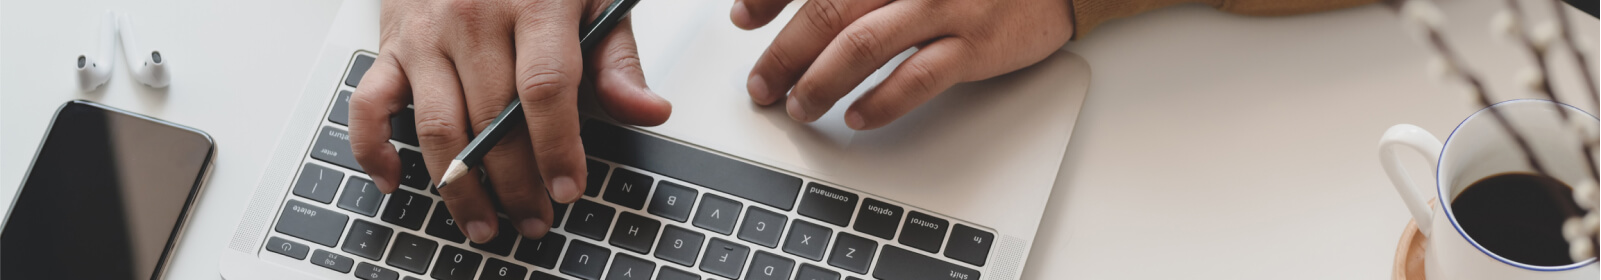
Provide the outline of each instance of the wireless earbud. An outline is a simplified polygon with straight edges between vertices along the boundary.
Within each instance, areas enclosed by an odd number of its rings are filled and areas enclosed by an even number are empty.
[[[113,48],[120,46],[124,52],[124,57],[133,78],[141,83],[154,88],[165,88],[170,82],[170,78],[165,69],[167,61],[159,51],[140,49],[136,42],[132,25],[128,16],[107,11],[102,21],[98,53],[93,55],[81,54],[76,59],[76,69],[80,88],[84,91],[92,91],[108,81],[115,66]]]
[[[118,15],[119,40],[124,51],[124,57],[134,79],[146,85],[156,88],[165,88],[169,83],[169,78],[165,70],[166,62],[159,51],[139,49],[136,42],[132,25],[127,15]]]
[[[117,44],[116,37],[115,15],[108,10],[102,20],[102,25],[99,32],[100,46],[95,54],[80,54],[76,60],[76,70],[80,88],[84,91],[92,91],[108,81],[115,66],[114,54],[112,49]]]

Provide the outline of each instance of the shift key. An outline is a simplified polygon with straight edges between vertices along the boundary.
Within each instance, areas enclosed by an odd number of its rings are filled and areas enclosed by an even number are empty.
[[[878,279],[885,280],[925,280],[929,279],[948,280],[980,280],[980,273],[974,270],[893,246],[885,245],[880,254],[873,276]]]
[[[334,246],[343,232],[348,216],[337,212],[314,206],[295,200],[289,200],[283,208],[275,229],[278,232],[303,239],[330,247]]]
[[[325,126],[319,133],[310,153],[313,158],[355,170],[359,172],[365,172],[354,158],[349,140],[349,135],[347,131],[329,126]]]

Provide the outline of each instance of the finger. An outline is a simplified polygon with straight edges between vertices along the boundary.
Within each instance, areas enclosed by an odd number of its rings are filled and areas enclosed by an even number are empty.
[[[764,105],[771,104],[781,98],[807,69],[834,37],[849,24],[874,9],[881,7],[890,0],[812,0],[804,3],[797,14],[783,29],[757,61],[747,82],[747,88],[754,102]]]
[[[631,20],[626,18],[597,46],[600,50],[589,53],[585,75],[594,79],[597,98],[600,104],[612,118],[627,124],[655,126],[665,122],[671,113],[671,104],[648,88],[644,78],[631,25]]]
[[[859,98],[846,112],[845,119],[848,126],[858,130],[872,129],[884,126],[961,81],[968,71],[962,65],[967,62],[963,57],[969,57],[971,46],[962,39],[956,38],[944,38],[934,42],[916,52],[894,70],[882,83]]]
[[[782,12],[785,6],[791,2],[790,0],[736,0],[732,8],[730,17],[732,21],[737,27],[748,30],[757,28],[766,25]]]
[[[584,159],[580,140],[576,91],[583,72],[583,63],[579,48],[577,30],[582,7],[573,1],[544,1],[530,4],[519,15],[514,34],[516,53],[516,76],[518,95],[522,102],[538,169],[552,198],[561,203],[572,203],[583,193],[583,186],[576,183],[576,178],[585,178]]]
[[[465,26],[455,29],[465,31],[462,37],[454,41],[451,53],[464,90],[468,116],[474,135],[480,133],[491,124],[507,104],[516,99],[514,81],[514,58],[509,26],[509,21],[459,21]],[[487,174],[502,208],[518,231],[525,236],[536,239],[542,237],[549,229],[553,218],[549,199],[537,172],[533,172],[535,164],[526,129],[517,129],[507,133],[482,159],[482,168]],[[468,11],[474,13],[483,11]]]
[[[382,192],[389,193],[398,188],[398,179],[400,175],[400,162],[395,148],[389,141],[391,133],[390,116],[404,109],[412,97],[406,75],[400,68],[393,53],[387,52],[379,55],[372,66],[361,79],[363,82],[350,97],[349,104],[350,138],[352,154]]]
[[[786,103],[786,109],[794,119],[807,122],[814,121],[828,111],[842,97],[846,95],[876,70],[900,53],[914,46],[936,37],[944,25],[928,19],[933,18],[918,2],[894,2],[872,12],[851,23],[828,45],[813,64],[797,82]]]
[[[405,66],[412,79],[419,145],[432,178],[442,178],[449,163],[468,143],[466,110],[456,70],[442,54],[430,53],[421,58],[411,59]],[[461,179],[453,181],[445,188],[438,190],[457,225],[473,242],[481,243],[490,241],[496,233],[497,220],[491,202],[477,180],[479,172],[471,171]]]

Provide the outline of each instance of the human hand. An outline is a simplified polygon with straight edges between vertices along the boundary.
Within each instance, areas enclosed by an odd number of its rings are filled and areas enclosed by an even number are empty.
[[[902,63],[879,85],[858,99],[845,113],[846,124],[853,129],[862,130],[884,126],[957,83],[986,79],[1026,67],[1042,60],[1066,43],[1072,36],[1071,7],[1067,0],[808,0],[758,60],[751,72],[747,87],[753,101],[762,105],[772,104],[789,92],[786,108],[792,119],[804,122],[815,121],[873,72],[904,50],[917,46],[919,50]],[[771,22],[791,0],[736,0],[731,13],[732,21],[741,28],[753,29]]]
[[[389,116],[415,103],[416,128],[424,161],[435,184],[453,158],[515,97],[522,101],[527,125],[509,133],[483,158],[482,171],[486,172],[505,213],[514,225],[499,225],[489,193],[475,179],[458,180],[439,192],[457,225],[474,243],[490,242],[500,226],[514,226],[524,237],[540,238],[551,228],[553,219],[551,200],[568,204],[578,199],[584,190],[585,161],[579,134],[578,94],[580,82],[592,82],[597,101],[615,119],[628,124],[656,125],[666,121],[672,106],[646,87],[638,59],[630,22],[624,19],[584,60],[579,45],[579,21],[589,21],[610,2],[603,0],[453,0],[447,1],[389,0],[382,2],[380,54],[350,100],[350,138],[354,156],[384,193],[395,192],[400,174],[399,156],[390,141]],[[475,168],[465,178],[480,178]]]

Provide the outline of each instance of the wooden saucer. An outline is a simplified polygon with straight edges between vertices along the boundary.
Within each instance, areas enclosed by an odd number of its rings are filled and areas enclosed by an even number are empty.
[[[1400,239],[1395,257],[1395,262],[1392,271],[1392,280],[1426,280],[1425,273],[1425,261],[1427,237],[1421,233],[1415,220],[1409,220]],[[1431,211],[1436,205],[1436,199],[1429,199],[1428,204]]]
[[[1400,240],[1395,257],[1395,261],[1392,275],[1392,279],[1397,280],[1425,280],[1424,266],[1425,266],[1424,258],[1426,249],[1425,246],[1427,239],[1419,230],[1415,220],[1408,223]]]

